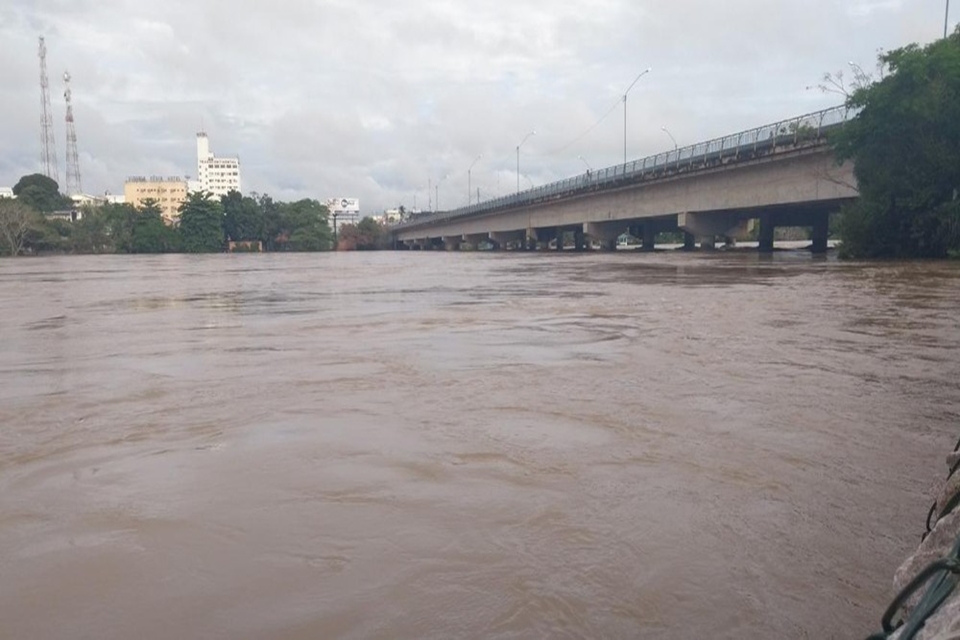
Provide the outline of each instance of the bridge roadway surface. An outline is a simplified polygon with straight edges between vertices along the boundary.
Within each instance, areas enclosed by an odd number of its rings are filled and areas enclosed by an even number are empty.
[[[717,237],[730,237],[744,231],[748,220],[759,220],[760,251],[772,251],[775,226],[812,227],[812,251],[826,252],[829,214],[858,197],[852,163],[837,164],[827,141],[828,134],[853,115],[845,107],[835,107],[585,174],[467,207],[421,215],[391,228],[395,245],[421,249],[444,247],[450,249],[487,243],[499,248],[542,249],[566,232],[572,232],[577,248],[589,247],[593,240],[612,250],[618,236],[626,232],[643,238],[643,248],[652,250],[657,232],[683,231],[686,248],[712,245]]]

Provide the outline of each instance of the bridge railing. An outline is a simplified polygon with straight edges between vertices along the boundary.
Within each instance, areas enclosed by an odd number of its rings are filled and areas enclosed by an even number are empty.
[[[715,166],[736,160],[763,156],[803,146],[821,144],[827,132],[851,118],[857,113],[841,105],[672,150],[575,176],[520,192],[452,210],[422,215],[394,226],[395,230],[408,229],[473,215],[502,210],[667,176],[672,174]]]

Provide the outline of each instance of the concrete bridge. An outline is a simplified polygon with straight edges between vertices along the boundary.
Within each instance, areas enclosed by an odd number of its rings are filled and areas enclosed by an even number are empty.
[[[421,215],[392,228],[395,245],[421,249],[444,248],[450,250],[487,243],[499,248],[531,249],[564,246],[563,238],[572,236],[577,250],[599,243],[605,249],[614,249],[618,236],[628,232],[643,239],[643,249],[652,250],[658,232],[683,231],[685,248],[712,246],[718,237],[732,237],[743,231],[750,220],[758,220],[760,251],[772,251],[775,226],[812,227],[812,251],[826,252],[829,215],[858,196],[852,164],[836,165],[826,136],[852,115],[843,106],[820,111],[585,174],[464,208]]]

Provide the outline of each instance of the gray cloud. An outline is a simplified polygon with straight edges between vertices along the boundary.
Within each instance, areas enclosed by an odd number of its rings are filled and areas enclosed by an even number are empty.
[[[907,3],[896,0],[811,0],[807,2],[600,0],[589,3],[559,3],[540,0],[482,3],[416,0],[405,2],[286,0],[274,3],[216,0],[169,0],[162,9],[133,0],[8,0],[0,10],[0,141],[0,185],[10,185],[39,165],[39,104],[37,36],[46,35],[58,150],[62,165],[65,147],[60,75],[71,70],[84,191],[120,192],[126,175],[195,173],[194,133],[203,125],[216,153],[241,157],[244,189],[284,198],[358,196],[366,213],[401,204],[424,206],[437,195],[426,188],[438,182],[443,207],[467,202],[467,168],[482,153],[472,172],[472,183],[484,199],[516,189],[516,146],[529,130],[538,130],[521,148],[522,187],[582,172],[581,154],[595,169],[623,160],[623,90],[643,68],[653,67],[627,97],[627,155],[638,158],[673,146],[660,127],[664,125],[682,145],[832,105],[841,98],[805,89],[826,72],[845,68],[850,60],[872,69],[877,49],[930,41],[942,33],[942,0]]]

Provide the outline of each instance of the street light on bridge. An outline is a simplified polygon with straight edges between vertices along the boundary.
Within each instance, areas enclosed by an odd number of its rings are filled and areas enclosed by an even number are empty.
[[[472,167],[484,156],[480,153],[471,164],[468,170],[468,199],[467,206],[469,207],[471,203],[471,173]],[[478,197],[478,203],[479,201],[479,195]]]
[[[633,87],[643,76],[651,71],[649,67],[640,73],[625,91],[622,98],[624,106],[624,165],[626,165],[627,159],[627,148],[626,144],[627,136],[627,112],[626,108],[627,102],[627,95]]]
[[[593,170],[591,166],[582,155],[578,155],[577,157],[582,161],[587,168],[587,172],[589,173]]]
[[[519,195],[520,189],[520,163],[519,165],[520,150],[521,146],[525,143],[528,138],[536,134],[536,130],[533,130],[524,137],[521,141],[516,147],[517,169],[517,192]]]
[[[665,126],[661,126],[661,130],[667,134],[670,138],[673,143],[675,151],[679,148],[676,141],[674,137],[670,132]]]

